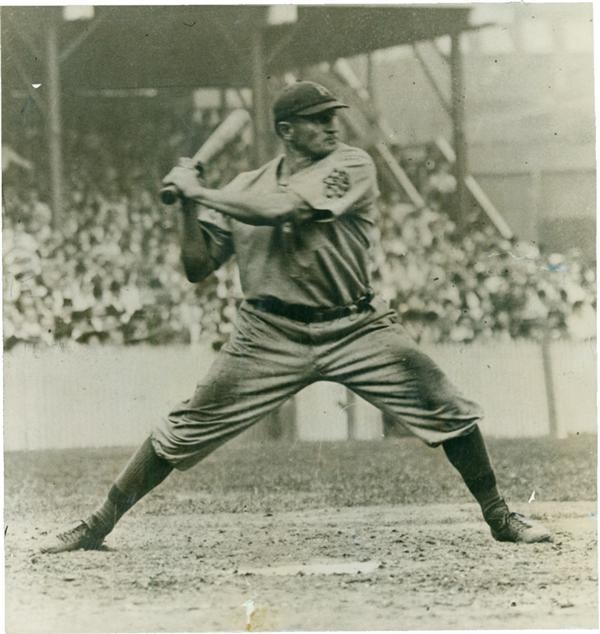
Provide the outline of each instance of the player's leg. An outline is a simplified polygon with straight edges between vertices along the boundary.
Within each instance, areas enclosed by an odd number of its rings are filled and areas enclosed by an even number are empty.
[[[41,548],[42,552],[55,553],[82,548],[87,549],[95,549],[101,546],[105,536],[108,535],[122,516],[147,493],[163,481],[173,469],[172,465],[156,455],[150,438],[147,438],[131,457],[111,487],[106,498],[91,515],[71,529],[57,535],[55,539]]]
[[[301,342],[290,340],[281,329],[276,328],[248,311],[241,311],[236,330],[229,343],[222,349],[206,377],[197,387],[193,396],[175,407],[134,454],[114,483],[103,503],[85,520],[74,528],[59,535],[53,542],[42,548],[43,552],[59,552],[84,548],[97,548],[124,513],[152,489],[163,481],[174,468],[181,470],[190,468],[220,446],[258,421],[314,379],[314,370]]]
[[[323,359],[326,376],[345,385],[407,427],[414,434],[431,446],[442,445],[450,462],[458,471],[480,506],[495,539],[509,541],[546,541],[551,537],[546,529],[517,514],[511,513],[498,491],[494,471],[478,423],[483,414],[478,405],[462,396],[435,363],[415,345],[392,313],[384,313],[374,319],[368,320],[346,339],[346,344],[333,346]]]
[[[547,529],[518,514],[511,513],[505,501],[500,495],[496,482],[495,474],[490,461],[484,439],[478,426],[475,426],[472,432],[443,442],[442,446],[448,459],[461,475],[467,487],[480,505],[484,517],[491,529],[493,537],[500,541],[519,541],[530,542],[547,541],[551,538]]]

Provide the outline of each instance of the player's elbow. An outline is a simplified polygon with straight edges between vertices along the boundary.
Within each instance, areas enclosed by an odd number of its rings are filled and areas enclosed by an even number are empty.
[[[213,266],[203,259],[193,258],[182,256],[182,262],[185,275],[188,281],[194,283],[200,282],[207,278],[214,270],[214,266]]]
[[[189,269],[185,269],[186,279],[191,283],[197,283],[203,281],[208,275],[195,271]]]
[[[186,279],[191,283],[197,283],[202,281],[208,276],[202,272],[184,267]]]

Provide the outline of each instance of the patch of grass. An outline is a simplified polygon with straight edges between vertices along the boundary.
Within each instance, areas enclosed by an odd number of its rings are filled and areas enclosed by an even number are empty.
[[[458,475],[447,461],[442,450],[428,448],[415,438],[377,440],[325,443],[292,442],[236,443],[224,446],[193,469],[171,476],[144,501],[143,512],[207,512],[278,511],[363,505],[468,502],[471,498]],[[50,511],[54,513],[85,512],[101,499],[131,453],[130,449],[119,448],[6,453],[5,459],[5,497],[7,510],[24,513]],[[564,440],[546,439],[490,440],[488,444],[502,493],[512,502],[526,503],[534,489],[538,501],[596,500],[596,436],[572,436]]]

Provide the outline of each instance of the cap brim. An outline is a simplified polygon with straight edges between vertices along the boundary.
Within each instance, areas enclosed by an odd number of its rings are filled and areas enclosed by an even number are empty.
[[[322,103],[306,108],[294,113],[294,116],[308,116],[320,113],[329,110],[343,108],[348,108],[348,106],[339,101],[335,100]]]

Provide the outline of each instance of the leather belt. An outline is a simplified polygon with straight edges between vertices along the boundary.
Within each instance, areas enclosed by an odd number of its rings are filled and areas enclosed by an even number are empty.
[[[252,299],[246,300],[249,304],[258,309],[269,313],[306,323],[329,321],[365,311],[369,309],[372,300],[374,296],[371,291],[352,304],[342,306],[328,307],[324,308],[308,306],[299,304],[290,304],[273,297],[258,299]]]

